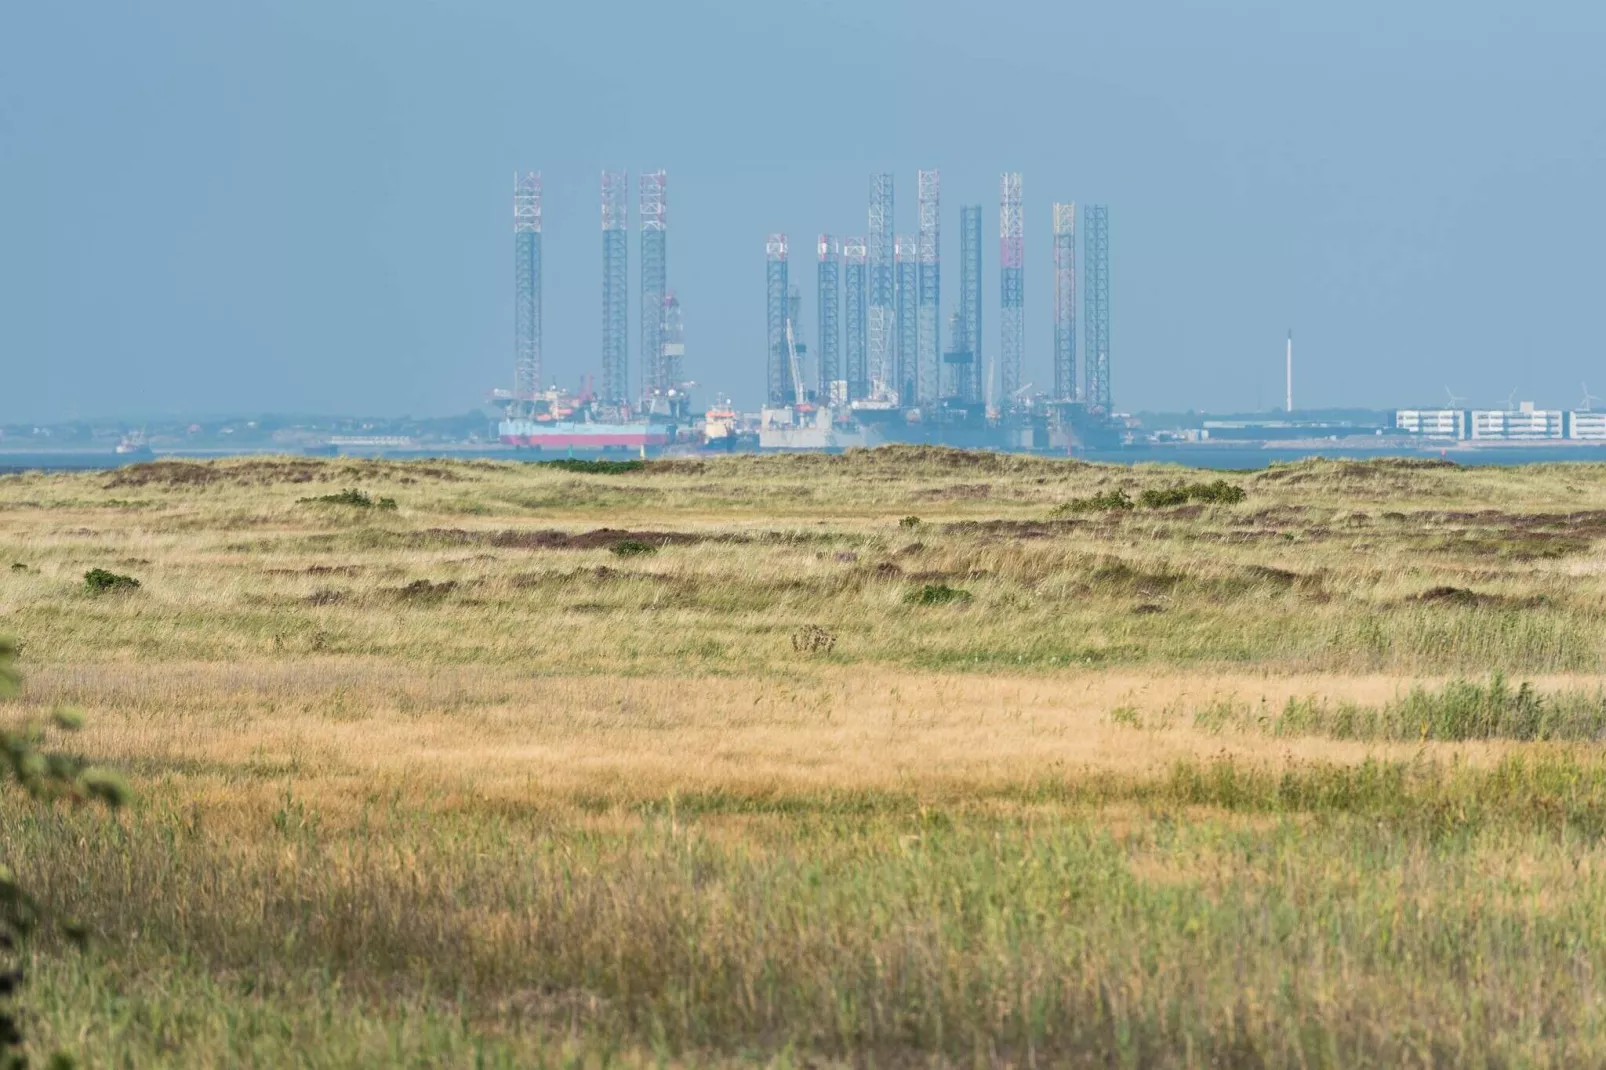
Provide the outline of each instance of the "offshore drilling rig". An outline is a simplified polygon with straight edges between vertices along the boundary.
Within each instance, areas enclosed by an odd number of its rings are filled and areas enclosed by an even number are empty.
[[[813,325],[807,329],[788,235],[776,232],[765,237],[765,393],[757,443],[778,448],[834,448],[893,440],[1014,449],[1104,448],[1120,441],[1111,401],[1109,216],[1104,205],[1053,204],[1051,240],[1053,282],[1052,377],[1027,378],[1026,233],[1022,175],[1006,171],[999,177],[999,245],[996,337],[985,331],[983,204],[960,206],[958,286],[943,330],[941,174],[935,169],[917,171],[913,231],[898,231],[894,174],[871,174],[864,235],[818,235]],[[666,445],[702,415],[692,411],[681,304],[669,284],[668,175],[662,169],[637,175],[636,227],[639,237],[636,333],[630,330],[631,185],[629,172],[602,172],[600,186],[602,254],[600,379],[587,376],[578,393],[551,386],[542,366],[542,187],[539,173],[519,173],[514,182],[515,377],[513,390],[496,394],[506,410],[500,436],[511,444],[551,449],[644,449]],[[735,410],[725,401],[716,403],[721,427],[730,425]],[[637,369],[631,375],[630,334],[638,335]]]

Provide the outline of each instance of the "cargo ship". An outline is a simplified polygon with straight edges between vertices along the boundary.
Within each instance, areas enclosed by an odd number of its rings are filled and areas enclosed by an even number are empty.
[[[544,450],[574,450],[578,451],[633,450],[664,447],[674,439],[670,426],[650,423],[621,423],[550,421],[520,418],[501,420],[498,430],[499,440],[506,445]]]

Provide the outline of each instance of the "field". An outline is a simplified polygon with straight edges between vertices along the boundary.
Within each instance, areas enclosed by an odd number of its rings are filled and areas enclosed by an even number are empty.
[[[120,813],[3,799],[0,851],[35,893],[94,934],[83,951],[47,933],[28,944],[27,1021],[37,1058],[60,1048],[95,1066],[957,1065],[1188,1066],[1584,1066],[1606,1061],[1606,467],[1463,468],[1426,462],[1313,462],[1236,475],[890,448],[836,457],[752,457],[607,466],[259,459],[0,478],[0,629],[22,641],[23,694],[0,709],[8,723],[81,708],[87,727],[59,743],[127,774],[135,799]],[[138,587],[85,584],[91,569],[137,579]]]

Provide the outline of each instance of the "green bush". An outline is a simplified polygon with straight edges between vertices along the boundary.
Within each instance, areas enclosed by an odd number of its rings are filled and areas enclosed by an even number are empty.
[[[899,521],[900,527],[908,529],[918,527],[922,524],[922,520],[917,516],[910,515],[904,517]]]
[[[1055,515],[1078,514],[1093,512],[1126,511],[1134,508],[1134,502],[1122,487],[1085,498],[1076,498],[1055,507],[1052,511]]]
[[[361,508],[377,508],[383,510],[394,510],[399,508],[394,498],[380,498],[376,500],[366,493],[357,489],[346,489],[339,492],[327,495],[298,499],[300,504],[334,505]]]
[[[911,590],[906,596],[906,602],[918,605],[938,605],[970,601],[972,597],[968,591],[944,584],[928,584],[918,589]]]
[[[1210,504],[1236,504],[1244,501],[1247,495],[1242,487],[1228,482],[1222,478],[1209,483],[1179,484],[1171,487],[1145,490],[1140,496],[1141,504],[1148,508],[1158,508],[1176,506],[1194,502]]]
[[[138,580],[130,576],[114,573],[100,568],[96,568],[84,573],[85,588],[91,593],[96,594],[134,590],[141,586]]]
[[[113,809],[127,801],[128,787],[119,775],[94,767],[75,755],[45,749],[43,725],[28,725],[21,728],[0,728],[0,784],[10,780],[31,798],[42,801],[99,802]],[[49,918],[44,907],[22,886],[11,867],[0,861],[0,945],[9,961],[15,948]],[[13,1001],[25,977],[13,960],[0,967],[0,1067],[19,1070],[29,1064],[20,1053],[26,1039]],[[15,697],[21,683],[16,661],[20,648],[16,641],[0,635],[0,698]],[[82,726],[82,717],[74,711],[57,710],[51,722],[58,731],[75,732]],[[81,945],[87,937],[84,927],[71,920],[60,923],[60,930],[71,942]],[[68,1056],[57,1052],[48,1063],[53,1067],[74,1065]]]
[[[656,545],[639,540],[627,539],[615,543],[609,548],[616,556],[625,557],[655,554],[659,549]]]
[[[621,474],[646,470],[646,462],[639,460],[598,460],[568,458],[546,461],[534,462],[541,466],[571,472],[587,474]]]

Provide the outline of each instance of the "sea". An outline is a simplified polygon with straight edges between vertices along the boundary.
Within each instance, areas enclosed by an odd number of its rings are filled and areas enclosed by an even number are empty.
[[[1257,471],[1275,465],[1315,458],[1368,460],[1382,458],[1444,459],[1463,466],[1506,466],[1578,462],[1606,463],[1606,443],[1598,444],[1457,448],[1415,450],[1341,447],[1286,448],[1214,445],[1136,446],[1117,450],[1038,453],[1042,456],[1071,457],[1092,462],[1129,465],[1158,464],[1217,471]],[[148,456],[86,451],[0,453],[0,475],[39,471],[109,470],[154,459]],[[479,450],[362,450],[340,455],[394,459],[489,459],[537,462],[554,458],[534,452],[494,448]],[[155,459],[198,459],[251,455],[210,452],[198,454],[160,452]],[[724,456],[722,452],[674,456]],[[601,453],[587,456],[620,457],[620,453]]]

